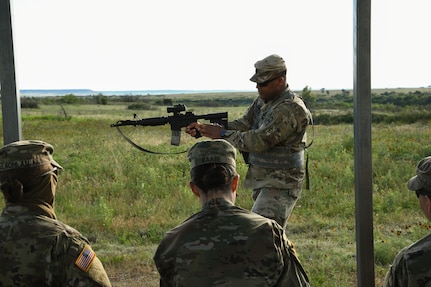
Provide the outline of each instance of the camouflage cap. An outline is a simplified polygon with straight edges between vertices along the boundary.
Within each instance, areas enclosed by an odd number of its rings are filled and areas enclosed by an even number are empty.
[[[250,79],[250,81],[258,83],[262,83],[275,77],[286,71],[286,67],[285,62],[282,57],[275,54],[273,54],[255,63],[256,70],[254,75]]]
[[[417,170],[417,175],[413,177],[409,180],[407,185],[409,189],[415,191],[419,190],[424,189],[428,191],[431,191],[431,156],[428,156],[423,159],[418,163]]]
[[[61,169],[63,168],[54,160],[52,156],[53,152],[53,146],[49,144],[42,141],[32,140],[25,140],[23,141],[18,141],[8,144],[4,146],[0,149],[0,172],[3,171],[24,168],[39,166],[45,164],[50,163],[54,166]]]
[[[190,168],[210,163],[225,163],[230,164],[236,167],[236,150],[231,144],[224,140],[220,139],[216,139],[214,140],[202,141],[195,144],[188,152],[188,159],[190,162]]]

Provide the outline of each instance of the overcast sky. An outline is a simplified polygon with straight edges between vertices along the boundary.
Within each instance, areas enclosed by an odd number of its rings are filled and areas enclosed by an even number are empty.
[[[314,89],[353,89],[353,1],[337,0],[150,0],[11,0],[18,85],[19,89],[91,89],[99,91],[114,90],[184,89],[191,90],[254,90],[255,86],[249,79],[254,71],[254,62],[271,54],[278,54],[286,60],[289,85],[296,90],[308,86]],[[431,0],[372,0],[372,88],[421,87],[431,85]]]

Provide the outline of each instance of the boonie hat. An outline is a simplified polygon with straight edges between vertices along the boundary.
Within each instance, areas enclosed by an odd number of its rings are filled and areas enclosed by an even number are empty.
[[[50,163],[54,166],[60,169],[64,169],[53,159],[52,155],[54,150],[52,145],[42,141],[34,140],[25,140],[23,141],[18,141],[8,144],[4,146],[0,149],[0,172],[10,170],[24,168],[34,167]]]
[[[250,81],[258,83],[262,83],[275,77],[286,71],[286,67],[285,62],[282,57],[275,54],[273,54],[255,63],[255,73],[250,79]]]
[[[419,190],[424,189],[431,192],[431,156],[428,156],[423,159],[418,163],[417,170],[417,175],[413,177],[409,180],[407,185],[409,189],[415,191]]]
[[[195,144],[188,152],[188,159],[190,163],[190,167],[191,169],[198,166],[211,163],[223,163],[230,164],[236,167],[236,150],[231,144],[224,140],[220,139],[216,139],[214,140],[202,141]]]

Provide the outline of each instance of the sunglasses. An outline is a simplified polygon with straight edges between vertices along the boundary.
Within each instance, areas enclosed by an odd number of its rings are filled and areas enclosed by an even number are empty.
[[[257,83],[257,86],[260,87],[265,87],[270,83],[279,78],[281,77],[275,77],[277,78],[270,79],[266,81],[261,83]]]

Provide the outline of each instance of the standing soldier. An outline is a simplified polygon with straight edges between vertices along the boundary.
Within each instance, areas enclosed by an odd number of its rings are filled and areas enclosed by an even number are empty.
[[[259,95],[248,109],[242,118],[229,122],[227,127],[208,124],[193,123],[187,127],[187,132],[193,136],[199,131],[202,135],[213,139],[222,138],[231,143],[244,154],[249,167],[245,181],[245,186],[253,190],[252,196],[254,201],[252,211],[264,216],[275,220],[285,228],[289,217],[297,200],[301,194],[305,172],[304,163],[304,151],[306,143],[306,129],[311,121],[311,114],[300,97],[291,91],[286,80],[286,69],[285,62],[279,55],[271,55],[255,63],[256,73],[249,79],[256,84]]]
[[[53,207],[58,177],[58,170],[63,168],[53,158],[53,145],[40,141],[28,140],[30,141],[19,141],[3,146],[0,150],[0,184],[6,203],[0,218],[0,286],[5,287],[30,286],[112,286],[100,260],[96,256],[87,239],[80,234],[77,230],[57,220]]]

